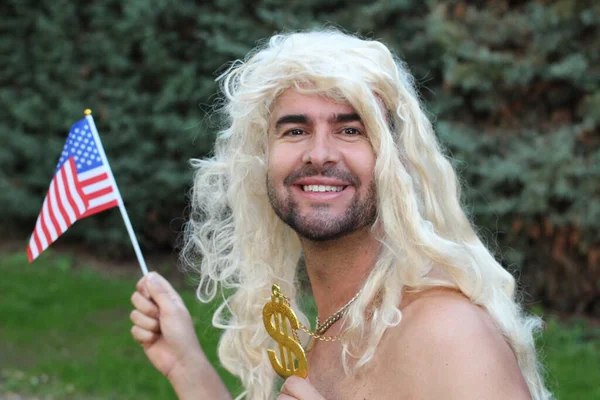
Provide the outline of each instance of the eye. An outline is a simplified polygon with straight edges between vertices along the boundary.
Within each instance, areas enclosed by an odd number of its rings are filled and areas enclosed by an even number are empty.
[[[348,128],[344,128],[342,132],[346,135],[358,135],[361,133],[358,129],[349,127]]]
[[[293,129],[286,132],[285,135],[294,136],[300,136],[304,134],[305,133],[304,130],[296,128],[297,129]]]

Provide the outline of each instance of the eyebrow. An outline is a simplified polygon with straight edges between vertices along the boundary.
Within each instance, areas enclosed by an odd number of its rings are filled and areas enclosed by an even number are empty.
[[[278,128],[282,125],[289,124],[306,124],[308,123],[308,119],[306,115],[302,114],[291,114],[289,115],[285,115],[279,118],[276,122],[275,127]]]
[[[280,117],[276,122],[275,127],[278,128],[282,125],[289,124],[309,124],[309,119],[306,115],[302,114],[290,114]],[[362,122],[360,116],[356,113],[344,113],[340,114],[333,114],[328,120],[329,123],[333,123],[356,122],[354,121]]]
[[[334,123],[353,122],[357,121],[358,122],[362,122],[361,118],[360,117],[357,113],[347,113],[343,114],[336,114],[329,118],[328,122]]]

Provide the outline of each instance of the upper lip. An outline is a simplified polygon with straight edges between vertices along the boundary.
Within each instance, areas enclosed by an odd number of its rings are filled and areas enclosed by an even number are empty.
[[[324,177],[309,177],[307,178],[302,178],[298,180],[293,184],[303,186],[313,185],[334,186],[349,186],[349,183],[338,180],[339,179]]]

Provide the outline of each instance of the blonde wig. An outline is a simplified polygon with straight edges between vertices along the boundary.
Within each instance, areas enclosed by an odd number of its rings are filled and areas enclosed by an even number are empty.
[[[224,127],[217,137],[213,158],[191,161],[196,170],[191,202],[191,217],[186,227],[182,256],[185,263],[199,269],[200,279],[197,294],[202,301],[212,301],[218,294],[224,300],[213,316],[213,325],[225,330],[219,344],[219,360],[232,373],[241,379],[248,399],[269,399],[274,397],[276,380],[265,350],[272,343],[263,326],[261,309],[269,298],[272,284],[277,283],[294,300],[298,294],[297,264],[301,255],[300,242],[295,232],[277,217],[268,200],[266,182],[267,132],[272,105],[279,95],[288,88],[317,93],[352,105],[364,123],[377,158],[374,173],[378,197],[377,236],[382,245],[379,258],[365,281],[361,294],[350,307],[343,323],[347,333],[343,342],[342,360],[347,374],[353,374],[370,361],[385,330],[400,323],[402,315],[398,307],[403,287],[419,290],[435,287],[455,288],[488,311],[514,352],[533,399],[550,399],[540,374],[535,351],[533,333],[540,325],[539,319],[525,315],[515,299],[515,280],[495,259],[478,237],[460,205],[460,186],[452,166],[443,153],[417,95],[412,77],[405,66],[379,41],[362,39],[333,30],[276,35],[241,61],[235,62],[219,78],[223,96]],[[292,304],[305,324],[306,319],[293,300]]]

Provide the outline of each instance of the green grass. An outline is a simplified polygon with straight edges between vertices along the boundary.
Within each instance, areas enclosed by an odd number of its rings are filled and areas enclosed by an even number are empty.
[[[59,399],[176,399],[168,382],[150,365],[139,346],[131,337],[129,315],[131,308],[129,297],[134,289],[137,278],[112,277],[91,269],[74,267],[72,258],[46,252],[34,264],[28,264],[25,255],[0,255],[0,395],[12,392]],[[581,320],[568,324],[560,324],[550,317],[544,336],[539,341],[548,373],[547,382],[559,399],[600,399],[600,329]],[[217,365],[216,346],[220,332],[211,326],[210,321],[214,305],[204,305],[195,300],[192,286],[182,286],[179,290],[194,318],[201,343],[213,365]],[[236,394],[241,392],[237,381],[221,369],[217,368],[229,388]]]
[[[570,399],[585,400],[600,399],[600,326],[593,327],[590,323],[578,318],[566,324],[561,324],[554,318],[550,318],[547,322],[543,336],[538,341],[538,346],[541,350],[542,360],[545,365],[547,373],[546,381],[552,392],[556,394],[558,399]]]
[[[168,381],[151,366],[140,347],[131,337],[129,314],[132,308],[130,300],[137,278],[111,278],[97,271],[83,268],[73,268],[71,257],[44,255],[30,265],[24,255],[3,255],[0,259],[0,394],[9,392],[35,394],[61,399],[177,399]],[[220,332],[212,327],[210,321],[214,306],[202,304],[195,300],[192,286],[179,289],[193,316],[200,341],[213,365],[217,365],[216,348]],[[239,394],[239,385],[227,372],[217,368],[230,389]]]

